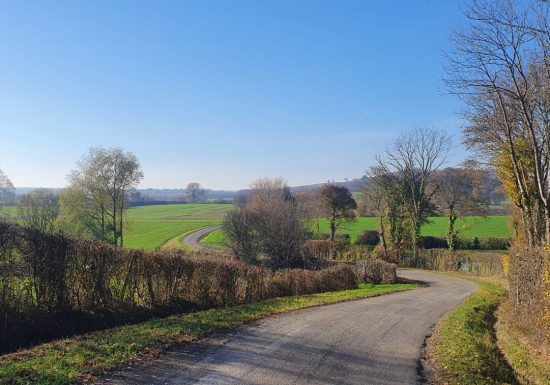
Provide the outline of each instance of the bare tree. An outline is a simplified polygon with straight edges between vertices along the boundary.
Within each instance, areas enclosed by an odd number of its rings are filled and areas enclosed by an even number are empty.
[[[410,233],[414,257],[417,258],[421,226],[427,222],[428,215],[433,212],[434,207],[431,199],[437,190],[431,182],[433,174],[445,162],[450,146],[450,137],[443,132],[435,129],[417,129],[407,132],[398,137],[386,150],[383,154],[377,156],[378,164],[375,169],[377,174],[384,177],[384,185],[392,186],[406,217],[410,222]]]
[[[262,242],[261,237],[258,231],[259,218],[253,211],[242,208],[237,208],[228,212],[225,216],[222,228],[227,237],[229,247],[237,259],[250,264],[260,264],[259,255],[262,251]]]
[[[230,246],[238,258],[258,263],[262,253],[269,258],[269,266],[273,268],[286,268],[303,266],[303,247],[308,237],[299,202],[292,195],[286,183],[281,178],[271,179],[266,178],[255,181],[252,185],[252,194],[247,206],[243,208],[236,207],[233,212],[227,215],[224,222],[224,228],[228,236]]]
[[[206,199],[206,190],[202,188],[202,187],[199,183],[195,182],[192,182],[187,185],[185,192],[186,190],[186,200],[190,203],[201,203],[205,201]]]
[[[448,218],[447,241],[449,249],[454,250],[458,239],[458,232],[456,225],[458,218],[469,215],[485,215],[487,210],[488,201],[483,184],[483,174],[478,170],[467,168],[446,168],[436,174],[434,179],[438,187],[438,191],[435,195],[435,203],[440,211]]]
[[[550,240],[550,190],[548,179],[550,156],[550,40],[549,16],[550,3],[541,1],[522,2],[511,0],[474,0],[465,13],[470,22],[467,27],[454,33],[452,39],[454,51],[447,54],[446,83],[450,92],[462,98],[466,104],[463,114],[469,124],[465,131],[467,145],[490,158],[493,164],[502,163],[506,164],[518,195],[515,204],[523,213],[525,237],[529,244],[541,244]]]
[[[355,210],[357,209],[357,204],[349,190],[344,186],[339,186],[332,184],[326,184],[316,192],[316,199],[320,210],[320,214],[326,218],[329,224],[330,232],[330,240],[334,240],[336,230],[344,224],[354,220],[356,216]]]
[[[124,223],[124,214],[127,208],[127,195],[144,176],[136,156],[119,148],[110,149],[92,148],[79,164],[78,168],[71,173],[68,178],[70,183],[69,187],[61,197],[62,214],[70,221],[77,221],[93,236],[123,247]]]
[[[15,189],[13,184],[6,174],[0,168],[0,219],[4,218],[6,214],[5,214],[4,210],[5,206],[7,206],[13,203],[15,193]]]
[[[50,233],[55,230],[55,226],[59,213],[59,208],[58,195],[51,189],[40,188],[24,195],[18,205],[17,210],[19,219],[25,227],[30,228],[44,232]]]

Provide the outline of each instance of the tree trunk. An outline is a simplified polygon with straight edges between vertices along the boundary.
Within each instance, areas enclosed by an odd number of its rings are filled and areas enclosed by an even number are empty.
[[[449,250],[454,251],[456,247],[457,233],[456,235],[455,224],[457,218],[451,211],[449,214],[448,219],[447,240]]]
[[[121,198],[120,211],[119,219],[120,223],[119,227],[120,239],[120,247],[123,248],[123,220],[124,200],[124,189],[122,189],[122,194]]]
[[[384,256],[385,260],[389,260],[388,259],[387,242],[386,241],[384,225],[384,218],[383,216],[379,216],[380,236],[382,243]]]
[[[333,241],[334,241],[335,233],[336,229],[335,222],[336,221],[332,220],[330,222],[330,240]]]
[[[332,214],[332,215],[330,219],[330,240],[333,241],[335,236],[336,226],[336,211],[333,207]]]

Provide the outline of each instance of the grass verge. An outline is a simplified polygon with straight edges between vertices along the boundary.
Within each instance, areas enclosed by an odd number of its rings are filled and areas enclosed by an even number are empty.
[[[173,316],[137,324],[124,326],[82,336],[40,345],[31,349],[0,357],[0,385],[21,385],[25,384],[56,385],[90,382],[103,373],[134,361],[154,357],[164,350],[173,345],[192,342],[213,331],[236,327],[244,323],[272,315],[304,308],[333,303],[370,297],[408,290],[418,286],[413,284],[378,285],[364,284],[357,289],[311,295],[279,298],[246,305]]]
[[[543,350],[539,351],[533,345],[533,341],[527,341],[511,324],[509,317],[510,312],[507,308],[507,305],[503,305],[497,312],[497,318],[496,331],[500,348],[509,363],[514,370],[519,381],[524,384],[543,385],[550,385],[550,355]]]
[[[224,232],[220,229],[212,232],[203,238],[200,242],[204,245],[211,248],[216,248],[221,249],[225,247],[227,240],[227,238]]]
[[[496,320],[495,313],[499,305],[506,298],[506,289],[498,281],[487,278],[477,278],[469,277],[463,274],[451,274],[454,276],[468,279],[475,282],[479,287],[477,291],[441,322],[428,342],[428,359],[433,371],[433,376],[437,383],[466,385],[517,384],[513,371],[500,352],[494,327]]]

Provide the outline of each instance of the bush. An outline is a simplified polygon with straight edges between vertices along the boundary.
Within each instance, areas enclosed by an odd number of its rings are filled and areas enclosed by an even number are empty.
[[[304,250],[304,254],[307,259],[332,259],[335,251],[334,243],[328,240],[309,240],[305,243]]]
[[[373,247],[378,245],[380,241],[380,237],[378,231],[372,230],[366,230],[361,234],[359,235],[355,243],[356,245],[373,246]]]
[[[397,275],[396,271],[397,267],[395,264],[391,264],[378,259],[368,258],[355,264],[355,274],[361,282],[378,284],[383,283],[389,284],[397,282]]]
[[[492,237],[488,238],[485,238],[480,240],[480,249],[487,250],[507,250],[510,246],[510,239],[506,238],[501,238]]]
[[[434,249],[438,248],[443,249],[448,248],[448,245],[447,240],[441,237],[429,236],[421,236],[420,239],[420,247],[426,249]]]
[[[478,237],[473,237],[475,238],[469,239],[461,238],[457,239],[456,245],[456,249],[467,250],[507,250],[510,246],[510,238],[502,238],[492,237],[479,239]]]
[[[497,253],[489,252],[477,252],[453,251],[446,249],[431,249],[427,250],[420,250],[419,256],[416,260],[410,259],[406,266],[441,271],[465,271],[480,275],[486,276],[493,275],[503,277],[504,275],[502,259],[503,261],[503,256]]]
[[[542,247],[516,246],[510,250],[509,261],[509,275],[510,293],[509,300],[518,329],[527,330],[536,335],[536,339],[545,343],[546,347],[550,347],[550,252]]]

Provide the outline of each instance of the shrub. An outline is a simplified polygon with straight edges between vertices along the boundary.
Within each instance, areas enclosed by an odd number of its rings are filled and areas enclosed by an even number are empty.
[[[520,330],[528,330],[535,335],[538,340],[545,343],[550,348],[550,254],[547,249],[540,247],[530,247],[524,245],[520,247],[511,247],[509,258],[509,266],[510,302],[514,317]]]
[[[334,243],[328,240],[308,240],[305,244],[304,249],[304,253],[306,258],[311,259],[329,259],[333,257],[334,251]]]
[[[368,258],[355,264],[355,274],[361,282],[378,284],[383,283],[397,283],[397,275],[396,271],[397,267],[395,264],[391,264],[378,259]]]
[[[502,238],[490,237],[489,238],[485,238],[481,240],[480,241],[480,249],[487,250],[507,250],[510,246],[510,239],[506,238]]]
[[[489,275],[504,276],[502,260],[502,255],[490,252],[478,252],[452,251],[445,249],[430,249],[428,250],[421,250],[417,259],[406,266],[442,271],[465,271],[480,275]]]
[[[457,240],[456,249],[473,250],[507,250],[510,246],[510,238],[502,238],[492,237],[480,239],[477,236],[472,239],[467,239],[461,238]]]
[[[421,236],[420,239],[420,247],[426,249],[431,249],[442,248],[440,249],[448,248],[448,245],[447,240],[441,237],[429,236]]]
[[[356,245],[373,246],[373,247],[378,245],[380,241],[380,237],[378,231],[372,230],[366,230],[361,234],[359,235],[355,243]]]

